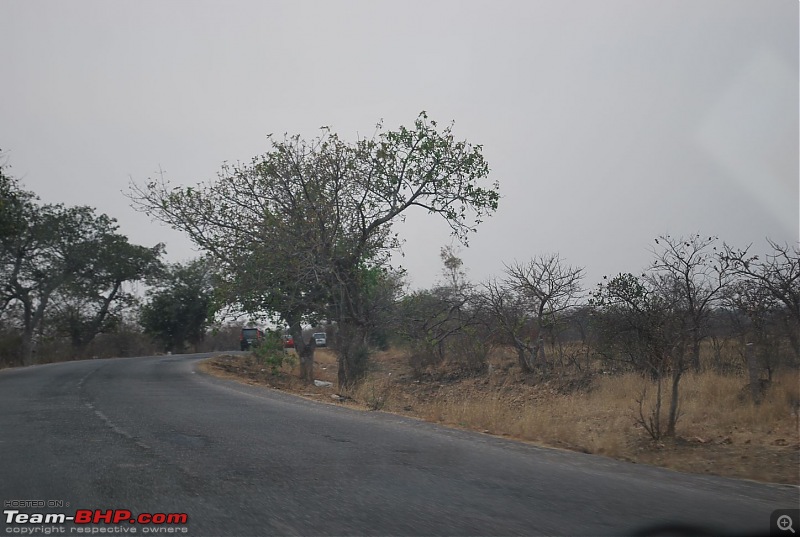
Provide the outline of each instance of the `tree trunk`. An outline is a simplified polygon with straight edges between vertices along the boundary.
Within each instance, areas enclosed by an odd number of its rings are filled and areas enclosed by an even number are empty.
[[[295,347],[298,353],[300,364],[300,378],[305,381],[311,383],[314,379],[314,361],[315,343],[313,337],[308,345],[301,343],[300,348],[295,342]]]
[[[683,371],[683,367],[675,367],[672,374],[671,397],[669,410],[667,427],[665,435],[668,437],[675,437],[676,425],[679,415],[678,416],[679,404],[679,384]]]
[[[21,348],[22,352],[21,361],[23,366],[28,366],[33,364],[33,331],[26,328],[23,330],[22,337],[22,343]]]
[[[657,379],[657,387],[655,408],[651,412],[651,422],[650,420],[651,435],[653,439],[658,440],[662,437],[661,424],[662,389],[662,385],[663,379],[659,370],[659,375]]]
[[[34,334],[33,315],[31,304],[27,301],[23,301],[23,328],[21,346],[21,362],[23,366],[31,365],[33,347],[32,343]]]
[[[531,369],[528,364],[526,356],[526,349],[518,349],[518,360],[520,367],[524,373],[530,373]]]
[[[543,373],[546,374],[548,370],[548,364],[546,355],[545,350],[544,342],[541,335],[537,338],[536,351],[537,359],[541,367]]]
[[[34,363],[33,356],[33,341],[37,328],[41,326],[46,298],[42,298],[38,306],[34,309],[28,296],[23,302],[24,313],[23,316],[22,353],[22,362],[25,367]]]
[[[526,356],[527,349],[520,344],[515,344],[517,352],[518,358],[518,362],[521,369],[524,373],[530,373],[531,369],[528,363]]]
[[[797,360],[800,360],[800,337],[798,337],[798,333],[800,333],[800,324],[791,318],[785,318],[784,320],[787,330],[788,337],[790,342],[790,346],[794,354],[795,361],[795,365],[797,364]]]
[[[300,364],[300,378],[306,382],[312,383],[314,379],[314,351],[315,349],[313,337],[308,345],[304,342],[302,327],[298,320],[290,325],[290,330],[294,343],[294,347],[298,356]]]
[[[117,280],[108,296],[104,298],[102,305],[98,312],[90,319],[86,323],[82,322],[80,316],[76,314],[73,325],[70,328],[72,344],[72,357],[75,359],[83,355],[90,344],[100,332],[102,327],[110,312],[110,306],[118,294],[122,285],[122,281]],[[195,351],[202,340],[202,335],[199,339],[190,339],[190,343]]]
[[[697,372],[701,370],[700,353],[700,338],[695,335],[692,340],[692,369]]]
[[[756,351],[756,346],[752,343],[747,343],[745,347],[745,353],[748,370],[749,380],[749,384],[752,400],[754,404],[760,404],[761,400],[760,379],[760,374],[758,361],[758,357]]]
[[[369,356],[369,350],[366,339],[366,332],[362,327],[341,322],[337,333],[338,371],[338,385],[341,390],[347,390],[363,379],[366,374]]]

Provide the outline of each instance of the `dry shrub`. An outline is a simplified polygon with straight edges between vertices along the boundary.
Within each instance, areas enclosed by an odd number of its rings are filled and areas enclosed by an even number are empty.
[[[447,360],[450,364],[466,371],[475,372],[482,372],[486,370],[492,349],[492,345],[487,334],[475,327],[467,327],[460,332],[453,335],[447,342]]]
[[[638,409],[635,399],[646,386],[651,397],[656,384],[636,373],[588,375],[584,373],[548,378],[522,374],[515,362],[516,356],[507,349],[498,349],[490,356],[487,373],[480,375],[427,375],[422,379],[414,378],[408,367],[408,350],[394,349],[374,354],[372,369],[364,381],[347,393],[361,408],[407,413],[427,420],[559,447],[670,467],[686,471],[710,473],[788,483],[798,483],[796,468],[800,446],[798,431],[800,424],[800,385],[797,371],[776,372],[761,404],[756,405],[741,394],[749,395],[745,375],[721,374],[713,371],[686,373],[681,382],[681,416],[677,425],[678,438],[653,443],[636,419]],[[315,378],[334,381],[331,388],[315,388],[302,383],[292,375],[285,375],[279,387],[327,399],[336,389],[336,356],[330,350],[317,349]],[[252,379],[252,369],[244,368],[238,375]],[[276,386],[275,377],[270,376],[270,384]]]
[[[557,390],[542,393],[534,388],[528,398],[522,401],[498,390],[451,397],[438,397],[419,406],[418,411],[431,420],[588,452],[628,458],[647,436],[635,421],[636,409],[635,397],[647,385],[650,398],[655,391],[655,384],[633,373],[618,376],[601,376],[594,379],[591,389],[560,395]],[[796,373],[786,373],[776,381],[761,404],[742,403],[738,398],[744,382],[743,378],[707,373],[687,374],[682,381],[682,386],[678,434],[683,437],[697,437],[705,441],[733,436],[732,442],[770,442],[777,436],[787,437],[789,442],[797,442],[799,392]]]
[[[620,455],[625,443],[626,433],[632,428],[630,416],[608,408],[600,410],[586,393],[555,397],[544,401],[531,401],[521,405],[515,405],[500,393],[488,393],[473,397],[452,400],[436,399],[424,405],[419,410],[425,417],[431,420],[513,437],[590,452],[612,455]],[[626,400],[625,404],[628,408],[631,404]]]
[[[515,356],[506,349],[500,349],[490,357],[488,374],[475,377],[456,377],[450,381],[414,380],[403,376],[408,353],[395,350],[376,354],[373,369],[364,381],[346,394],[369,409],[413,413],[428,420],[556,446],[629,459],[634,458],[649,440],[641,426],[636,424],[636,398],[646,386],[649,398],[655,394],[655,383],[635,373],[573,377],[531,384],[529,379],[517,375],[513,365]],[[777,438],[786,438],[789,443],[798,441],[800,390],[797,371],[788,371],[776,375],[761,405],[740,398],[747,381],[743,375],[726,375],[707,370],[701,373],[686,373],[681,382],[680,418],[677,425],[677,433],[680,437],[707,442],[722,440],[738,443],[769,444]],[[327,378],[335,382],[336,357],[330,350],[317,349],[317,378]],[[564,390],[565,381],[572,387]]]
[[[635,374],[616,377],[601,377],[594,380],[592,390],[552,397],[537,409],[527,409],[522,421],[524,437],[557,445],[562,445],[583,451],[618,456],[623,455],[627,442],[634,430],[631,393],[640,380]]]
[[[385,410],[391,399],[391,394],[393,390],[393,386],[389,378],[369,374],[365,379],[351,390],[347,395],[356,401],[364,404],[370,410]]]
[[[743,372],[745,368],[745,363],[743,346],[740,340],[733,338],[727,338],[711,337],[701,343],[701,364],[707,369],[711,369],[720,373],[733,374]]]
[[[415,378],[420,378],[426,373],[438,366],[442,361],[440,356],[430,347],[423,345],[414,345],[411,349],[407,356],[408,364]]]

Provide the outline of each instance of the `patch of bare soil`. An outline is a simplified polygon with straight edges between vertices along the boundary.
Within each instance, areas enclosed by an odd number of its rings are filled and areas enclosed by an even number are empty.
[[[412,376],[402,353],[395,351],[379,353],[372,359],[372,372],[360,387],[348,393],[339,393],[335,355],[329,349],[317,349],[315,357],[315,379],[332,385],[320,386],[301,382],[294,371],[287,367],[275,374],[253,356],[222,355],[203,362],[199,368],[209,374],[282,390],[323,402],[347,405],[366,410],[388,411],[447,425],[535,443],[540,445],[608,456],[632,462],[656,465],[686,472],[717,475],[777,483],[800,484],[800,422],[790,406],[777,396],[773,407],[755,410],[726,408],[725,394],[718,394],[720,416],[711,414],[708,402],[689,400],[678,427],[679,437],[655,442],[636,424],[633,386],[630,379],[601,378],[588,376],[554,379],[544,382],[532,376],[523,376],[513,364],[496,364],[487,372],[473,373],[451,369],[432,371],[420,376]],[[717,389],[720,383],[703,377],[696,381],[697,388],[687,380],[687,398],[710,382]]]

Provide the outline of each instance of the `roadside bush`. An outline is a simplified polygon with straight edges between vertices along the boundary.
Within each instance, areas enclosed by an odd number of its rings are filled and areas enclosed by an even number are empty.
[[[202,342],[198,343],[197,350],[199,352],[229,351],[239,349],[241,329],[239,325],[227,325],[223,326],[218,326],[213,328],[207,332]]]
[[[277,331],[267,330],[261,343],[253,348],[252,353],[258,361],[270,368],[271,374],[276,376],[284,366],[294,367],[297,363],[295,355],[288,352],[284,349],[282,335]]]
[[[383,378],[368,377],[365,381],[360,384],[352,395],[353,398],[364,403],[369,410],[376,411],[383,410],[389,401],[392,385],[389,379]]]
[[[22,338],[20,333],[8,331],[0,331],[0,368],[17,366],[22,365]]]
[[[468,326],[452,336],[447,342],[448,352],[447,350],[448,363],[466,371],[473,372],[483,372],[487,370],[488,366],[489,357],[492,350],[492,346],[485,334],[478,327],[472,326]]]
[[[408,356],[408,363],[414,378],[420,378],[425,371],[441,363],[440,356],[427,346],[416,344],[418,345],[410,345]]]
[[[84,358],[99,358],[145,356],[155,355],[159,349],[135,322],[123,321],[111,332],[98,335],[89,345],[84,353]]]

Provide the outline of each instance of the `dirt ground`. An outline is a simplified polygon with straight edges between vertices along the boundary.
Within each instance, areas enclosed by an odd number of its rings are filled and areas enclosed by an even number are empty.
[[[470,375],[441,371],[413,377],[401,353],[393,351],[379,353],[372,358],[372,369],[366,381],[351,393],[339,393],[336,383],[336,362],[334,354],[328,349],[318,349],[315,356],[315,379],[333,383],[323,387],[303,383],[297,377],[297,368],[284,367],[277,375],[250,355],[221,355],[203,362],[200,367],[209,374],[281,390],[330,404],[346,405],[366,411],[387,411],[438,423],[551,447],[598,454],[638,463],[650,464],[687,472],[742,478],[775,483],[800,484],[800,420],[795,411],[778,406],[775,412],[750,416],[750,422],[733,413],[724,421],[708,414],[708,409],[688,407],[687,414],[679,423],[677,438],[654,442],[636,422],[632,395],[626,395],[616,402],[601,392],[615,381],[587,379],[562,379],[544,383],[525,378],[510,364],[496,363],[488,374]]]

